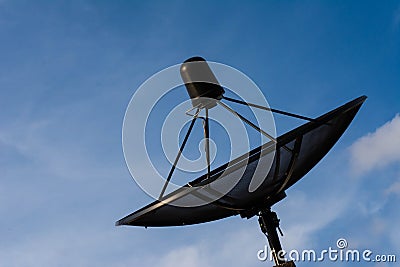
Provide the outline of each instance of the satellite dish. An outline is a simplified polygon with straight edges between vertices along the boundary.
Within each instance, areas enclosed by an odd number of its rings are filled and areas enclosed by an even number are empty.
[[[267,237],[274,259],[276,266],[295,266],[293,261],[287,262],[278,256],[282,248],[278,234],[279,226],[279,220],[275,212],[271,211],[272,206],[286,197],[285,191],[307,174],[329,151],[348,127],[367,97],[363,95],[314,119],[303,116],[223,96],[225,92],[205,60],[200,57],[192,57],[182,63],[180,72],[195,111],[189,128],[159,196],[159,199],[123,218],[116,222],[117,226],[122,225],[152,227],[178,226],[196,224],[217,220],[228,217],[239,215],[243,218],[250,218],[257,215],[261,230]],[[247,124],[269,138],[270,141],[246,153],[215,169],[210,170],[209,141],[209,124],[208,111],[218,105],[222,107]],[[204,110],[206,115],[203,120],[207,166],[207,173],[176,190],[168,194],[164,195],[180,157],[200,111]],[[227,101],[305,120],[308,122],[276,138],[272,136],[224,103]],[[220,193],[212,185],[225,182],[235,176],[238,172],[242,173],[240,180],[229,192],[201,206],[185,207],[176,203],[185,201],[190,202],[194,199],[210,200],[210,195]],[[273,162],[271,168],[262,174],[265,178],[255,191],[248,191],[255,170],[254,166],[262,164],[264,159],[273,153]]]

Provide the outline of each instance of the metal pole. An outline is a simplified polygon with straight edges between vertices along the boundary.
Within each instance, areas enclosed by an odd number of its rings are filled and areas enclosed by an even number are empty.
[[[207,165],[207,176],[209,179],[210,175],[210,158],[209,139],[209,123],[208,112],[208,108],[205,108],[205,119],[203,123],[204,132],[205,144],[206,161]]]
[[[258,221],[259,221],[260,226],[261,230],[267,237],[268,241],[276,266],[281,266],[286,263],[281,257],[283,256],[279,254],[282,252],[282,248],[277,231],[277,227],[279,230],[279,220],[277,217],[276,213],[271,211],[272,210],[265,210],[260,212]]]

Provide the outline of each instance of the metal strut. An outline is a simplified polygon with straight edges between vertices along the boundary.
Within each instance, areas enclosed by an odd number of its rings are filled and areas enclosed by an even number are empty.
[[[263,106],[246,102],[244,101],[239,100],[223,96],[222,97],[223,99],[236,103],[261,109],[279,114],[288,116],[292,117],[309,121],[314,122],[318,122],[318,120],[314,119],[304,116],[276,109],[270,108]]]
[[[282,254],[282,248],[278,234],[278,230],[283,237],[283,234],[279,226],[280,221],[277,216],[277,214],[269,209],[265,209],[267,210],[260,211],[259,215],[259,219],[258,219],[261,230],[266,236],[268,240],[269,246],[271,250],[274,261],[276,265],[275,267],[295,267],[294,261],[285,261]]]
[[[240,114],[232,109],[228,106],[220,101],[217,100],[216,103],[220,105],[227,110],[249,125],[268,138],[275,143],[277,142],[276,138],[275,138],[257,126]]]
[[[181,146],[175,159],[173,166],[171,167],[170,171],[159,196],[159,200],[163,197],[169,183],[172,177],[174,171],[180,158],[180,157],[189,137],[192,130],[195,122],[197,118],[199,118],[203,119],[203,124],[205,143],[206,162],[207,164],[207,176],[209,179],[211,170],[210,169],[210,159],[209,138],[209,127],[208,108],[205,108],[205,118],[201,117],[197,117],[200,112],[200,111],[199,107],[194,115],[188,130]]]
[[[193,118],[190,125],[185,137],[181,146],[176,157],[173,165],[171,168],[167,178],[165,182],[161,192],[159,196],[159,201],[163,196],[174,171],[181,155],[184,148],[186,144],[190,134],[193,128],[195,122],[199,111],[199,109]]]
[[[209,123],[208,112],[208,108],[205,108],[205,118],[203,122],[204,133],[205,143],[206,162],[207,166],[207,178],[211,177],[210,176],[210,158],[209,139]]]

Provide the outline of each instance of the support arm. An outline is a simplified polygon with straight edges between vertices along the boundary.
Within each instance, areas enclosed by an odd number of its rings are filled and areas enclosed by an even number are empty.
[[[174,171],[181,155],[184,148],[186,144],[190,134],[192,130],[196,119],[197,119],[197,115],[195,116],[194,116],[192,120],[188,130],[181,146],[176,157],[173,165],[171,168],[167,178],[165,182],[159,197],[160,200],[163,196]]]

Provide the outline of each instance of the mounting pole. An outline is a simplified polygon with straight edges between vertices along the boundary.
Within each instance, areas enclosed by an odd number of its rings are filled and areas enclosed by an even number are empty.
[[[259,215],[259,219],[258,219],[261,230],[267,237],[270,249],[271,249],[273,258],[276,265],[275,267],[296,267],[293,261],[288,262],[283,259],[283,255],[281,255],[282,248],[278,234],[276,230],[279,230],[280,234],[283,235],[279,225],[280,220],[278,218],[276,213],[271,211],[269,207],[268,209],[260,211]]]

